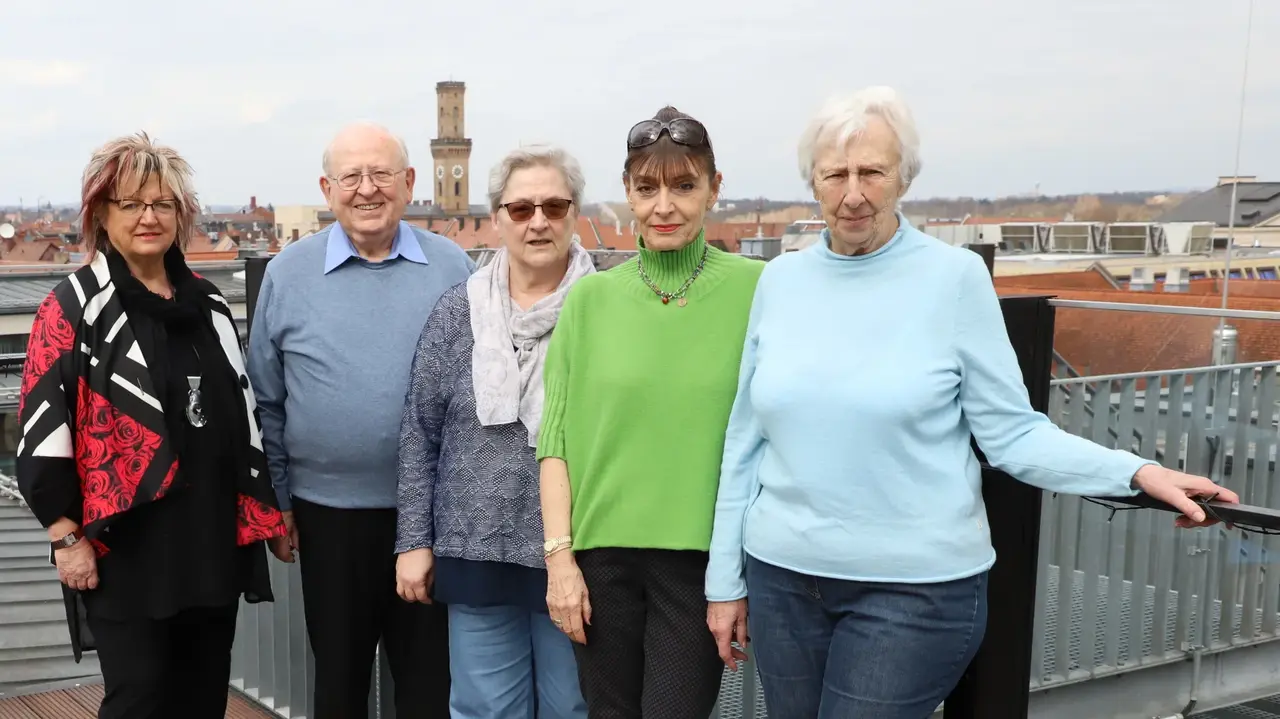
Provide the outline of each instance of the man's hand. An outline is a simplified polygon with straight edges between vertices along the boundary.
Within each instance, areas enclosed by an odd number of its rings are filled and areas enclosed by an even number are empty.
[[[715,638],[720,657],[728,668],[736,671],[742,662],[747,660],[747,656],[743,650],[748,646],[747,625],[747,599],[708,603],[707,618],[708,627]],[[734,641],[742,649],[733,646]]]
[[[268,539],[267,543],[273,555],[280,561],[287,563],[292,563],[296,561],[295,551],[297,547],[298,532],[294,520],[292,511],[283,511],[282,516],[286,531],[285,535]]]
[[[433,583],[434,557],[431,548],[421,548],[402,553],[397,557],[396,572],[397,593],[405,602],[433,603],[430,594]]]
[[[81,540],[70,546],[54,550],[54,559],[61,582],[73,590],[84,591],[96,589],[99,583],[96,562],[96,552],[88,540]]]
[[[298,532],[293,513],[291,510],[282,512],[283,519],[288,533],[285,535],[292,550],[296,550],[300,549]]]

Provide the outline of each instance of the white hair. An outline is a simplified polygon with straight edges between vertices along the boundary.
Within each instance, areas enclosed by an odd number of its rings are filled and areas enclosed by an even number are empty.
[[[339,138],[355,130],[361,129],[373,131],[388,136],[396,143],[401,162],[401,169],[410,167],[409,154],[405,141],[399,136],[393,133],[383,125],[370,121],[359,121],[350,124],[341,129],[325,149],[322,156],[322,170],[327,177],[331,174],[331,155],[333,146]]]
[[[816,152],[826,143],[834,141],[838,147],[843,147],[864,130],[870,117],[878,116],[888,124],[898,138],[900,158],[900,175],[904,188],[910,185],[920,172],[922,164],[919,152],[919,137],[911,111],[899,94],[892,88],[885,86],[871,86],[851,95],[832,98],[813,116],[801,137],[798,150],[800,172],[803,180],[812,188]]]
[[[489,176],[488,193],[491,211],[496,213],[502,203],[502,199],[511,176],[517,170],[538,166],[552,167],[560,171],[570,191],[574,212],[581,212],[585,186],[585,177],[578,161],[566,151],[556,146],[544,144],[535,144],[519,147],[509,152],[492,169]]]

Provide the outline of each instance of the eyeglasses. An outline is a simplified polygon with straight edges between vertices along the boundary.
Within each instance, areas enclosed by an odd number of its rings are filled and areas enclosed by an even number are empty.
[[[177,213],[178,204],[176,200],[169,199],[148,203],[137,200],[130,200],[110,199],[109,201],[116,205],[120,212],[128,216],[137,216],[143,214],[147,208],[151,208],[156,216],[170,217]]]
[[[632,127],[628,134],[627,142],[628,150],[633,150],[650,145],[658,141],[664,131],[678,144],[694,147],[709,146],[708,134],[704,126],[699,122],[690,118],[678,118],[666,123],[653,119],[641,121]]]
[[[563,219],[567,214],[572,204],[571,200],[557,198],[545,200],[539,204],[526,201],[516,201],[500,205],[499,207],[506,209],[510,218],[516,222],[525,222],[532,219],[537,209],[541,207],[545,217],[549,220],[556,220]]]
[[[351,172],[336,178],[332,177],[328,179],[334,180],[339,188],[346,191],[356,190],[360,185],[364,176],[368,176],[376,187],[383,188],[389,187],[393,184],[395,177],[406,171],[404,170],[394,171],[379,170],[370,172]]]

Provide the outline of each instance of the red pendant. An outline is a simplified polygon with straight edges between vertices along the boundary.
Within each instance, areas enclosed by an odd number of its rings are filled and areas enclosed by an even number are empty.
[[[664,305],[669,303],[669,298],[664,296],[661,299]]]

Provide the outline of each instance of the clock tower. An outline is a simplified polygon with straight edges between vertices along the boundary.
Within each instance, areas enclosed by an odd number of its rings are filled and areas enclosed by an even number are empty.
[[[431,141],[431,151],[434,163],[431,180],[434,191],[434,203],[449,215],[468,215],[470,207],[469,198],[469,159],[473,141],[465,137],[465,82],[446,81],[437,83],[438,125],[437,137]]]

